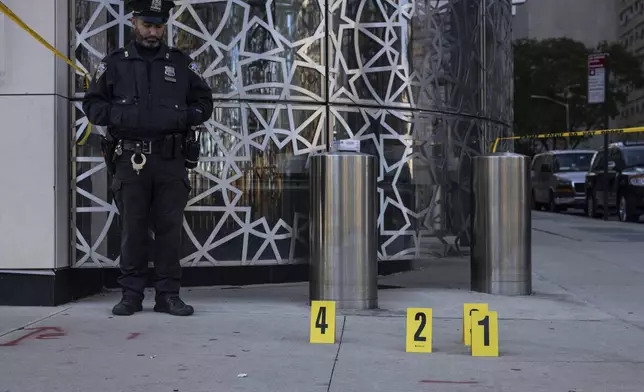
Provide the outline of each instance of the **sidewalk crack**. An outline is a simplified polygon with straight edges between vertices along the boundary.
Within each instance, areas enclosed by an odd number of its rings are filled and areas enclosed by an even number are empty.
[[[334,373],[339,356],[340,350],[342,346],[342,341],[345,327],[346,323],[346,316],[343,316],[342,325],[341,331],[339,339],[339,343],[334,360],[334,361],[330,376],[327,389],[327,392],[330,392],[331,388],[331,385]]]
[[[10,334],[17,331],[22,330],[30,326],[48,319],[53,317],[65,311],[69,310],[71,307],[71,305],[60,310],[46,316],[40,318],[34,321],[29,322],[19,327],[17,327],[3,333],[0,333],[0,338],[1,338]]]

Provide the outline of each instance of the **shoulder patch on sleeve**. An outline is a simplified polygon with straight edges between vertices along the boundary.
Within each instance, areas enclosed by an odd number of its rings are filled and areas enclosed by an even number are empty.
[[[103,74],[104,74],[107,69],[107,64],[104,62],[100,62],[96,70],[94,78],[95,80],[99,80]]]
[[[198,64],[196,62],[192,61],[189,65],[189,69],[194,72],[197,76],[202,77]]]

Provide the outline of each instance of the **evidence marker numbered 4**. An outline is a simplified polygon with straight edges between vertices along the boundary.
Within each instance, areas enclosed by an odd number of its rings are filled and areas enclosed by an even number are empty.
[[[336,328],[336,306],[335,301],[311,301],[310,326],[310,343],[329,344],[335,344]]]

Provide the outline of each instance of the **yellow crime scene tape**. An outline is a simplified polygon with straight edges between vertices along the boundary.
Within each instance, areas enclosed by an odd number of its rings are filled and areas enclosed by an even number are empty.
[[[71,60],[51,45],[25,23],[0,0],[0,11],[40,43],[73,68],[85,76],[84,83],[85,90],[89,89],[90,79],[90,75],[84,70],[78,66]],[[85,132],[82,138],[76,143],[79,145],[84,145],[91,133],[91,124],[88,120],[88,124]]]
[[[561,137],[574,137],[592,135],[603,135],[607,134],[611,135],[644,132],[644,127],[633,127],[631,128],[621,128],[600,130],[582,131],[577,131],[557,133],[549,133],[529,135],[524,136],[502,137],[497,138],[493,144],[491,149],[493,153],[496,152],[499,142],[503,140],[522,140],[539,139]]]

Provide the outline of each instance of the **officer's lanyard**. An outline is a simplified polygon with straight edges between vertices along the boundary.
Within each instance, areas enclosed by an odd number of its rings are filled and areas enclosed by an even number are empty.
[[[77,65],[71,60],[60,52],[26,24],[15,14],[0,0],[0,12],[4,13],[5,15],[40,43],[73,68],[79,72],[85,77],[84,82],[85,91],[89,88],[90,78],[88,73]],[[77,145],[84,145],[91,133],[91,123],[88,121],[86,130],[82,138],[77,143]]]

